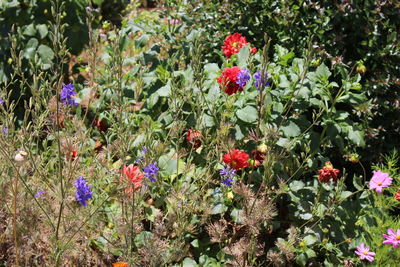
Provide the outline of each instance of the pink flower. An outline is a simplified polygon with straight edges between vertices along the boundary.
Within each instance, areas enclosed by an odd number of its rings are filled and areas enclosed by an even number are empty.
[[[390,178],[388,173],[383,173],[383,172],[379,170],[373,172],[373,176],[369,184],[369,188],[371,189],[375,189],[377,193],[382,193],[382,189],[387,187],[392,184],[392,178]]]
[[[384,234],[382,236],[387,240],[383,241],[383,244],[386,244],[393,245],[393,248],[395,248],[399,247],[400,243],[400,229],[397,229],[397,230],[396,234],[395,231],[392,229],[387,229],[388,235]]]
[[[373,262],[376,254],[374,252],[370,252],[369,249],[370,249],[369,246],[365,246],[364,243],[361,243],[358,247],[357,245],[357,250],[355,252],[358,256],[359,254],[360,259],[363,260],[365,259],[369,261],[369,262]]]

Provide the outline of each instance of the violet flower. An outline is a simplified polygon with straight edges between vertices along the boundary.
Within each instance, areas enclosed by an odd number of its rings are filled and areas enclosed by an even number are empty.
[[[365,246],[364,243],[361,243],[358,247],[357,245],[357,250],[355,252],[360,258],[361,260],[365,260],[365,259],[369,261],[369,262],[373,262],[376,254],[373,252],[369,252],[370,248],[369,246]]]
[[[382,193],[383,188],[387,188],[388,186],[392,184],[392,178],[390,178],[388,173],[383,173],[383,172],[379,170],[373,172],[373,176],[369,184],[369,189],[376,189],[374,190],[378,193]]]
[[[383,241],[383,244],[393,245],[393,248],[398,248],[400,244],[400,229],[397,229],[396,233],[393,229],[388,228],[390,229],[387,230],[388,234],[389,235],[384,234],[382,235],[386,240]]]

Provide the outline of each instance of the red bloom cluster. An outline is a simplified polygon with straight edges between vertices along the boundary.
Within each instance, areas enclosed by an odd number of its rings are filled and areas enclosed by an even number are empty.
[[[223,52],[227,58],[230,58],[233,54],[237,54],[240,50],[243,47],[250,44],[246,41],[246,37],[243,36],[239,33],[235,33],[226,37],[224,41],[224,45],[222,47]],[[258,49],[254,48],[250,48],[252,53],[256,53]]]
[[[400,191],[396,192],[396,194],[394,196],[395,199],[399,201],[400,201]]]
[[[230,166],[232,168],[236,170],[242,169],[248,167],[248,164],[249,156],[246,152],[238,150],[239,149],[232,149],[231,151],[225,154],[223,154],[223,162]]]
[[[334,183],[336,183],[340,175],[340,170],[336,169],[334,169],[332,164],[330,162],[326,162],[324,167],[322,169],[318,170],[319,175],[318,180],[319,178],[319,181],[326,183],[330,181],[331,177],[332,178]]]
[[[128,166],[124,165],[123,168],[122,172],[125,176],[125,179],[127,179],[129,183],[129,187],[125,189],[126,193],[130,193],[138,191],[142,186],[143,181],[144,177],[143,173],[140,170],[138,166],[133,166],[135,165],[131,164]],[[120,179],[122,182],[124,179],[122,176]]]
[[[243,91],[243,87],[239,86],[236,82],[238,80],[238,76],[241,71],[240,67],[235,66],[230,68],[225,68],[220,77],[217,78],[217,82],[219,83],[221,89],[226,93],[229,95],[231,95],[238,92]]]
[[[202,135],[200,130],[196,130],[190,129],[186,132],[186,139],[189,144],[190,145],[195,149],[199,148],[201,145],[201,141]]]

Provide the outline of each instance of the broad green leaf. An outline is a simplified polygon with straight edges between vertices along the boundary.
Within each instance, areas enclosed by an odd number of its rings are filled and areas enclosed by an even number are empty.
[[[257,119],[257,109],[252,106],[246,106],[245,108],[241,109],[239,109],[236,113],[237,117],[241,120],[248,123],[252,123],[256,121]]]
[[[36,28],[39,33],[40,37],[40,39],[42,39],[46,37],[48,33],[48,30],[47,25],[43,24],[38,24],[40,25],[36,25]]]
[[[185,258],[182,263],[182,267],[197,267],[198,265],[195,260],[194,260],[190,258]]]
[[[284,126],[281,127],[281,129],[283,132],[285,136],[290,137],[295,137],[299,135],[300,135],[301,131],[297,124],[296,124],[292,121],[288,122],[286,122]]]
[[[238,54],[238,66],[241,68],[245,68],[247,66],[247,62],[249,58],[250,54],[250,48],[248,45],[241,48]]]

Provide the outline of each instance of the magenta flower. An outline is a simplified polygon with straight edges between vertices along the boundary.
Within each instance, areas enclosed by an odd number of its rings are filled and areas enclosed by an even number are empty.
[[[383,244],[386,244],[393,245],[393,248],[395,248],[399,247],[400,243],[400,228],[399,230],[398,228],[396,233],[393,229],[388,228],[390,229],[387,230],[388,234],[389,235],[383,234],[382,236],[387,240],[383,241]]]
[[[388,186],[392,184],[392,178],[390,178],[388,173],[383,173],[383,172],[379,170],[373,172],[373,176],[369,184],[369,188],[371,189],[375,189],[377,193],[382,193],[383,188],[387,188]]]
[[[369,249],[370,249],[369,246],[365,246],[364,243],[361,243],[358,247],[357,245],[357,250],[354,252],[359,256],[361,260],[365,260],[365,259],[369,261],[369,262],[373,262],[376,254],[374,252],[370,252]]]

